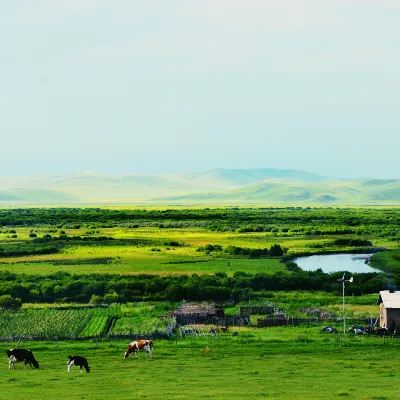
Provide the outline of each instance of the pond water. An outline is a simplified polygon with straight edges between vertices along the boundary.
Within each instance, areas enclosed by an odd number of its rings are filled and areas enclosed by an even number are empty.
[[[304,270],[313,271],[320,268],[326,273],[348,271],[353,273],[382,272],[369,266],[366,262],[368,262],[372,254],[330,254],[328,255],[316,255],[304,257],[300,257],[293,260],[298,266]]]

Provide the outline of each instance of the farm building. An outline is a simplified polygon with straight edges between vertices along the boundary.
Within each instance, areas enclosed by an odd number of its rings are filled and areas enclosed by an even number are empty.
[[[202,324],[211,324],[229,326],[235,325],[244,326],[250,324],[250,319],[248,315],[226,315],[223,308],[212,303],[184,303],[172,312],[167,314],[167,316],[175,318],[177,325]]]
[[[200,324],[213,323],[218,318],[224,318],[224,309],[213,304],[203,303],[184,303],[173,312],[172,316],[176,318],[176,322],[180,325],[191,324]]]
[[[380,305],[380,316],[379,314],[380,322],[380,327],[386,328],[393,331],[396,326],[400,329],[400,291],[391,291],[387,290],[385,291],[380,291],[379,298],[377,304]]]

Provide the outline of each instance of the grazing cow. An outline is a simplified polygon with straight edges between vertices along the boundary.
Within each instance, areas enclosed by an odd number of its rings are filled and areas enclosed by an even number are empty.
[[[367,333],[365,327],[361,325],[357,325],[348,329],[349,334],[350,333],[354,333],[356,335],[363,335]]]
[[[32,369],[32,364],[34,368],[39,368],[39,365],[34,356],[31,350],[19,349],[11,349],[7,351],[7,355],[9,359],[9,369],[14,368],[15,368],[15,363],[18,362],[24,362],[24,367],[25,369],[27,364],[29,364]]]
[[[226,326],[219,326],[218,329],[218,331],[226,332],[228,331],[228,327]]]
[[[336,328],[332,326],[326,326],[321,329],[321,333],[336,333],[338,332]]]
[[[373,334],[374,332],[374,327],[372,326],[365,326],[364,328],[364,332],[367,334]]]
[[[374,327],[374,331],[375,335],[380,336],[386,336],[388,333],[388,329],[383,327]]]
[[[137,340],[139,341],[134,341],[130,343],[125,353],[124,354],[124,358],[128,358],[129,354],[135,355],[136,353],[136,358],[138,358],[138,351],[142,351],[146,352],[146,359],[148,354],[152,359],[152,354],[153,344],[152,340]]]
[[[90,373],[90,367],[88,366],[88,362],[86,358],[85,357],[77,356],[68,356],[68,363],[67,361],[68,372],[71,372],[71,368],[74,364],[75,365],[80,367],[80,371],[82,374],[82,368],[85,368],[86,372]]]

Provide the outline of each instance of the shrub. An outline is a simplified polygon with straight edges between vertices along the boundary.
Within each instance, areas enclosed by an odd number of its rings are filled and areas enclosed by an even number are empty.
[[[20,298],[14,298],[10,295],[4,295],[0,296],[0,307],[3,311],[6,310],[11,310],[20,309],[22,305],[22,302]]]
[[[184,243],[181,243],[177,241],[168,241],[170,242],[166,242],[165,245],[166,246],[177,247],[184,246]]]

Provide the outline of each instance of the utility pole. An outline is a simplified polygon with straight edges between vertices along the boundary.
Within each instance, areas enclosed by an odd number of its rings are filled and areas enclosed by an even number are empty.
[[[353,278],[352,276],[349,280],[345,280],[345,271],[342,278],[337,280],[337,281],[342,282],[342,292],[343,310],[343,333],[346,334],[346,318],[345,301],[345,282],[349,282],[351,283],[353,282]]]

